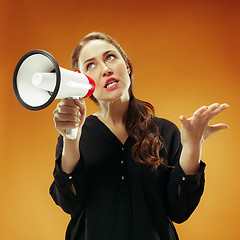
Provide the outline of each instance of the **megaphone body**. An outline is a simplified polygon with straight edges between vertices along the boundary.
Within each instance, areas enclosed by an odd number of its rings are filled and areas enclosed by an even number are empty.
[[[13,79],[13,86],[16,97],[21,104],[21,105],[30,110],[37,111],[46,108],[52,103],[54,99],[75,98],[84,98],[92,95],[95,89],[95,84],[94,80],[79,71],[76,72],[59,67],[57,62],[51,54],[43,50],[34,50],[25,54],[19,61],[15,69]],[[75,139],[77,135],[77,128],[75,129],[67,129],[67,137],[71,139]]]

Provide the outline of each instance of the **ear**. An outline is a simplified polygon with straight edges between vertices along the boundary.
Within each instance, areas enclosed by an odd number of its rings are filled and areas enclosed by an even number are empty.
[[[126,68],[129,75],[131,72],[131,70],[128,64],[127,63]]]

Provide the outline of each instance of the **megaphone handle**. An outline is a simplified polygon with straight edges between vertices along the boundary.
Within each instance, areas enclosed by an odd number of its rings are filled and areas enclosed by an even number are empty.
[[[66,129],[66,136],[68,139],[75,140],[77,138],[78,128],[74,128],[76,129]]]
[[[78,128],[74,128],[76,129],[66,129],[66,136],[68,139],[75,140],[77,138]],[[70,98],[70,99],[74,99],[75,100],[79,99],[79,97],[75,96],[71,97]]]

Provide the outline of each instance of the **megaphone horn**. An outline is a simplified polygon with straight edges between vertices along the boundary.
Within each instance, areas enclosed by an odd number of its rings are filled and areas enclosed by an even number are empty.
[[[17,99],[24,108],[35,111],[43,109],[47,107],[52,103],[54,99],[73,98],[84,98],[92,95],[95,89],[95,84],[94,80],[79,71],[76,72],[59,67],[57,62],[51,54],[43,50],[32,50],[24,55],[19,61],[16,66],[13,77],[13,88]],[[66,132],[69,132],[68,137],[72,139],[76,139],[77,130],[70,129]]]

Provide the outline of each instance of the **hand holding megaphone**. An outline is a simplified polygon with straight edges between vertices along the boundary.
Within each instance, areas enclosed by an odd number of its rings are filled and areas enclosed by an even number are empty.
[[[54,99],[75,98],[84,98],[92,95],[95,89],[95,82],[88,76],[79,72],[75,72],[59,67],[54,57],[48,52],[41,50],[33,50],[24,55],[19,61],[15,69],[13,79],[13,87],[16,96],[21,105],[30,110],[34,111],[43,109],[47,107],[52,103]],[[73,129],[68,129],[67,137],[71,139],[76,139],[78,128]]]
[[[58,103],[56,108],[53,113],[54,114],[54,118],[53,118],[57,131],[64,137],[68,138],[69,132],[68,134],[69,129],[76,129],[77,133],[77,137],[79,137],[78,132],[81,133],[81,129],[85,121],[86,115],[86,107],[84,99],[76,99],[76,100],[69,98],[65,98],[60,102]]]

